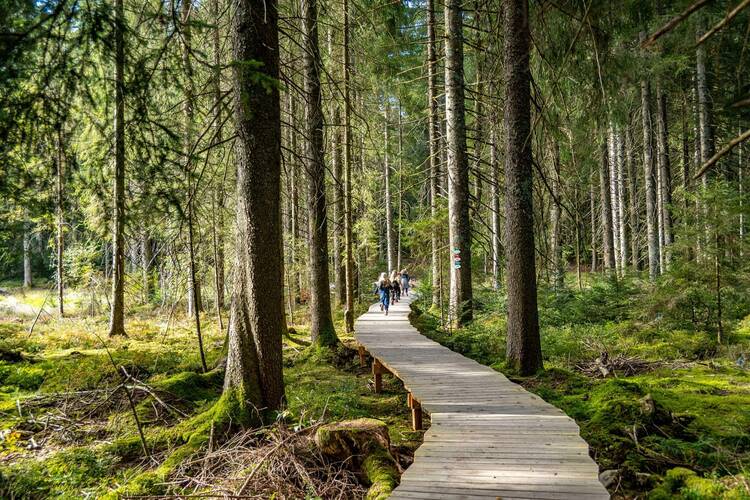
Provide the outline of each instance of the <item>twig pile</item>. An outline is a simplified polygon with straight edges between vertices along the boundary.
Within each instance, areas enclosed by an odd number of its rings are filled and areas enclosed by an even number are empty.
[[[653,370],[662,366],[662,362],[650,361],[634,356],[629,356],[618,354],[612,358],[605,350],[596,359],[587,362],[576,364],[576,369],[588,376],[594,378],[602,378],[624,376],[630,376]]]
[[[331,463],[322,456],[313,440],[315,426],[296,431],[281,425],[270,427],[238,434],[219,447],[182,464],[173,476],[172,488],[183,494],[205,492],[227,497],[292,499],[314,497],[329,499],[348,499],[363,498],[367,490],[360,483],[356,475],[347,468],[348,463]]]

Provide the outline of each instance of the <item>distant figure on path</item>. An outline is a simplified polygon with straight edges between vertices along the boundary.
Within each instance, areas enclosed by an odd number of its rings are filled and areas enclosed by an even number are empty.
[[[385,315],[388,315],[388,310],[390,302],[390,298],[391,284],[387,276],[387,273],[383,272],[380,276],[376,285],[376,291],[379,295],[380,299],[380,309],[385,312]]]
[[[391,272],[390,280],[391,284],[391,292],[392,290],[391,299],[391,304],[399,302],[401,293],[400,282],[400,276],[395,270]]]
[[[401,288],[405,296],[409,295],[410,282],[410,278],[407,272],[407,269],[403,269],[400,274],[401,276]]]

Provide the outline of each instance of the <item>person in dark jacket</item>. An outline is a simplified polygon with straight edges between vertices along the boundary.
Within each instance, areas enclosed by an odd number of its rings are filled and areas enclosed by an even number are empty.
[[[402,293],[407,296],[409,295],[410,282],[410,278],[408,274],[406,269],[402,269],[400,274],[401,286]]]

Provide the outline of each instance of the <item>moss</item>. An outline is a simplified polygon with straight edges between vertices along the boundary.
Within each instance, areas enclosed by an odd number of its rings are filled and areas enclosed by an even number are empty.
[[[361,466],[363,476],[370,485],[366,495],[366,500],[383,500],[389,497],[393,491],[398,486],[400,479],[400,475],[395,460],[389,452],[382,447],[371,452],[364,460]]]
[[[667,471],[661,484],[648,493],[647,498],[651,500],[674,499],[696,500],[703,499],[750,499],[750,493],[740,480],[733,482],[741,484],[727,484],[723,481],[712,478],[700,477],[694,471],[680,467]]]

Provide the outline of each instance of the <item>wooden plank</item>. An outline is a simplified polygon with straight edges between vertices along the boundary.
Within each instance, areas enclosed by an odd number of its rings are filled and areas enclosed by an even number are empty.
[[[578,425],[563,412],[510,381],[504,375],[452,351],[422,336],[408,322],[410,296],[391,308],[389,316],[380,315],[376,305],[355,323],[356,338],[361,348],[372,356],[376,392],[382,391],[382,374],[389,372],[402,381],[407,391],[413,428],[420,429],[423,409],[430,414],[432,424],[425,434],[423,445],[416,451],[414,464],[404,472],[401,483],[391,498],[437,499],[464,498],[472,500],[491,498],[547,499],[570,498],[585,500],[609,498],[608,493],[598,481],[598,467],[588,455],[588,446],[580,437]]]

